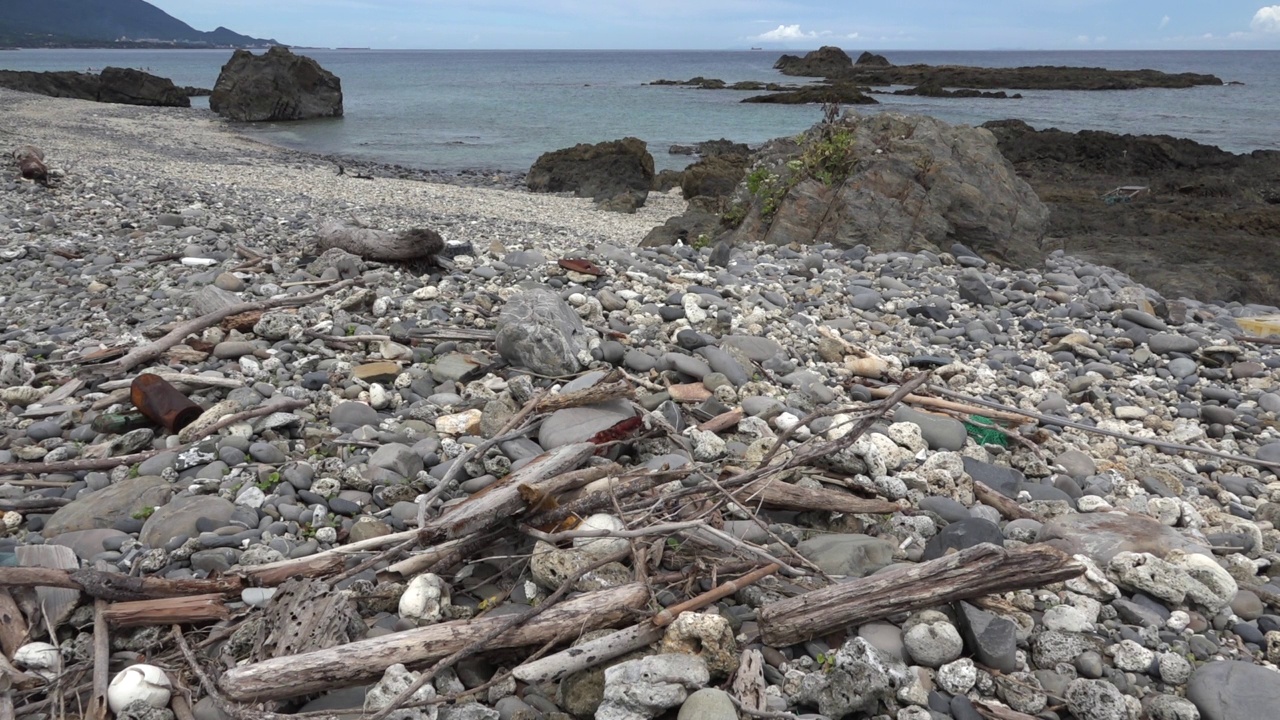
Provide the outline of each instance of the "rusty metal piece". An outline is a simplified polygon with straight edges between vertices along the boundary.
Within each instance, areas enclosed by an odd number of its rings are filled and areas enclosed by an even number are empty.
[[[153,422],[161,425],[171,432],[178,432],[193,422],[203,414],[204,410],[164,379],[154,374],[144,373],[133,380],[130,387],[130,398],[135,407]]]
[[[582,258],[565,258],[558,261],[558,265],[562,268],[577,273],[599,277],[605,274],[604,270],[592,262]]]

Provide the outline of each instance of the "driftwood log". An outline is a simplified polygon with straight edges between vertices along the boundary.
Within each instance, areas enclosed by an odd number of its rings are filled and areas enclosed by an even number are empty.
[[[384,262],[399,262],[415,260],[434,260],[445,247],[442,237],[434,231],[426,228],[414,228],[399,232],[352,226],[337,222],[330,222],[321,226],[317,234],[318,246],[321,251],[337,248],[369,260]]]
[[[13,154],[14,158],[18,165],[21,177],[44,185],[48,185],[48,168],[44,161],[44,153],[40,148],[30,145],[25,145],[16,149]]]
[[[938,559],[888,571],[850,582],[840,583],[767,605],[759,611],[758,619],[764,644],[778,647],[803,642],[838,628],[861,624],[894,615],[988,594],[1036,587],[1073,578],[1085,573],[1085,567],[1057,549],[1041,544],[1010,550],[985,543]]]
[[[284,656],[233,668],[222,675],[217,684],[228,699],[240,702],[261,702],[299,696],[363,683],[376,679],[392,664],[419,665],[449,656],[510,620],[508,616],[497,615],[468,620],[445,622],[301,654]],[[497,649],[539,645],[554,640],[613,625],[644,605],[648,598],[648,588],[640,582],[586,594],[551,608],[529,622],[499,635],[486,645],[491,649]]]

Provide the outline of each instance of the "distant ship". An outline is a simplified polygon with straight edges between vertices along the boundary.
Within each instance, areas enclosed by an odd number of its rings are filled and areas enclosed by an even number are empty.
[[[751,47],[750,50],[755,51],[760,51],[764,49],[765,48],[759,47]]]

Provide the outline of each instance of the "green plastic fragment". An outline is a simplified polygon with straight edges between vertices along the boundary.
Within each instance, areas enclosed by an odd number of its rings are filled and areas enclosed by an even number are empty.
[[[1007,447],[1008,443],[1006,435],[998,428],[992,419],[977,415],[971,415],[967,422],[963,423],[967,433],[977,443],[981,445],[995,445]]]

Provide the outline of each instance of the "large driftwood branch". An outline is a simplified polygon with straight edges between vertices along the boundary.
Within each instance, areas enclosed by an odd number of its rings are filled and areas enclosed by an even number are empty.
[[[767,605],[759,611],[758,618],[763,640],[767,645],[779,647],[809,640],[837,628],[855,625],[902,613],[993,593],[1038,587],[1078,576],[1085,572],[1084,566],[1052,547],[1041,544],[1010,550],[990,544],[982,544],[935,560],[888,571],[850,582],[840,583]]]
[[[275,658],[228,670],[217,683],[227,699],[242,702],[263,702],[319,692],[372,681],[393,664],[419,664],[444,658],[509,621],[507,616],[486,616],[478,619],[448,622],[372,638],[313,652]],[[555,638],[612,625],[626,616],[631,609],[642,607],[648,598],[648,589],[642,584],[633,584],[586,594],[552,608],[525,624],[515,627],[491,640],[488,645],[491,650],[542,644]]]
[[[91,569],[84,569],[73,571],[35,567],[0,567],[0,587],[49,587],[79,590],[92,597],[112,601],[132,601],[206,594],[238,594],[244,586],[240,578],[232,576],[214,579],[170,579],[154,577],[137,577]]]
[[[322,251],[335,247],[369,260],[384,262],[394,262],[435,258],[444,248],[444,241],[438,233],[426,228],[415,228],[400,232],[395,232],[370,228],[355,227],[334,221],[324,224],[317,232],[318,247]]]
[[[303,306],[356,283],[354,278],[337,283],[323,290],[303,295],[279,297],[260,302],[247,302],[223,307],[182,323],[160,339],[132,350],[118,360],[99,366],[94,370],[110,375],[123,374],[141,364],[153,361],[167,350],[178,344],[190,335],[204,330],[231,316],[250,311],[264,311],[277,308]]]

